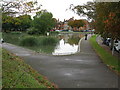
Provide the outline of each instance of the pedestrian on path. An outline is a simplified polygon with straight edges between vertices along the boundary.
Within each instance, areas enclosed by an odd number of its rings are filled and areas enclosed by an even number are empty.
[[[4,43],[4,41],[2,37],[1,39],[1,43]]]
[[[87,34],[85,34],[85,40],[87,40]]]

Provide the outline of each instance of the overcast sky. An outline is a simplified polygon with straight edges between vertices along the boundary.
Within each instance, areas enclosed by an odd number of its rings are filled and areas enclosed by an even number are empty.
[[[82,5],[89,1],[94,1],[92,0],[37,0],[39,4],[40,4],[44,5],[40,8],[42,9],[46,9],[47,11],[52,13],[54,18],[59,19],[61,21],[65,20],[63,19],[68,19],[72,17],[74,17],[76,19],[82,19],[80,18],[84,19],[82,18],[87,19],[85,17],[81,17],[76,14],[73,12],[69,10],[66,11],[67,8],[68,10],[71,4],[78,5]]]
[[[69,10],[66,11],[67,8],[68,10],[71,4],[75,5],[74,6],[78,5],[82,5],[87,3],[89,1],[94,1],[92,0],[37,0],[39,5],[40,3],[42,5],[41,9],[46,9],[47,11],[52,13],[54,18],[59,19],[61,21],[65,20],[63,19],[67,20],[73,17],[75,18],[73,19],[86,19],[86,17],[81,17],[74,13],[73,11]],[[5,0],[8,1],[15,1],[13,0]],[[32,13],[32,16],[34,16],[34,13]],[[33,1],[31,0],[26,0],[29,1]],[[34,1],[36,0],[32,0]]]

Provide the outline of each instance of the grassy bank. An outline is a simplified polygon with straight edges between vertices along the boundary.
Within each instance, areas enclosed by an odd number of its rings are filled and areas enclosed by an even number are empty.
[[[8,33],[3,33],[3,37],[5,42],[20,46],[27,48],[28,48],[37,52],[44,53],[52,53],[53,52],[55,47],[59,40],[59,39],[54,36],[40,36],[36,35],[38,36],[34,35],[29,35],[26,33],[15,33],[12,32]]]
[[[117,73],[120,74],[120,65],[119,67],[120,60],[119,62],[117,58],[113,56],[109,53],[96,42],[97,35],[95,35],[91,37],[90,40],[91,43],[94,49],[100,57],[103,62],[104,63],[111,69]]]
[[[23,60],[16,56],[3,49],[2,56],[2,76],[3,74],[2,82],[3,88],[51,88],[55,89],[56,86],[47,80],[47,78],[41,75],[36,71],[32,69],[29,65],[25,64]]]
[[[2,33],[2,36],[5,42],[13,44],[18,45],[20,44],[20,40],[24,37],[28,35],[26,33],[22,33],[18,32],[19,33],[8,32],[10,33]]]

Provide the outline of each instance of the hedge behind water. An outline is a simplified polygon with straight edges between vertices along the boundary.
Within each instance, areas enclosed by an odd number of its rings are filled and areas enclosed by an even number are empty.
[[[45,46],[50,45],[57,45],[55,44],[59,41],[58,40],[57,38],[48,36],[49,37],[44,37],[40,38],[39,43],[39,45],[47,45]]]
[[[34,37],[28,36],[30,37],[25,37],[20,41],[20,45],[25,46],[37,46],[38,44],[37,39]]]

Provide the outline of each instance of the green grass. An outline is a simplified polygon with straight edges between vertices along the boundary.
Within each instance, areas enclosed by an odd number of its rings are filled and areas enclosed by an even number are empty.
[[[103,48],[96,42],[97,35],[95,35],[91,37],[90,40],[91,43],[94,49],[100,57],[103,62],[104,63],[111,69],[117,73],[119,74],[120,72],[120,65],[119,67],[120,60],[119,62],[117,57],[113,56]]]
[[[28,36],[26,37],[21,39],[19,42],[21,46],[29,46],[34,47],[32,46],[37,46],[38,45],[37,41],[38,42],[36,38],[32,36]]]
[[[5,42],[13,44],[27,48],[41,53],[45,53],[49,54],[53,52],[55,47],[59,40],[57,37],[53,36],[43,36],[33,35],[29,35],[25,33],[20,33],[16,32],[18,33],[12,32],[8,33],[3,33],[3,37]]]
[[[26,36],[28,35],[25,33],[20,33],[10,32],[8,33],[3,33],[2,36],[5,42],[13,44],[18,45],[20,44],[20,40]]]
[[[57,87],[49,81],[48,82],[47,78],[41,75],[36,71],[32,69],[29,65],[25,64],[23,60],[16,56],[3,49],[2,54],[2,84],[3,88],[51,88],[55,89]]]
[[[58,39],[58,38],[53,37],[49,36],[45,37],[47,36],[38,36],[35,38],[37,43],[35,44],[33,42],[31,43],[34,44],[34,45],[30,46],[31,41],[32,41],[32,40],[31,39],[29,44],[28,41],[25,40],[25,41],[27,44],[26,45],[28,46],[24,46],[24,47],[35,51],[41,53],[51,54],[54,50],[55,47],[59,40]],[[29,45],[27,45],[28,43]],[[35,41],[35,40],[34,39],[34,41]]]

